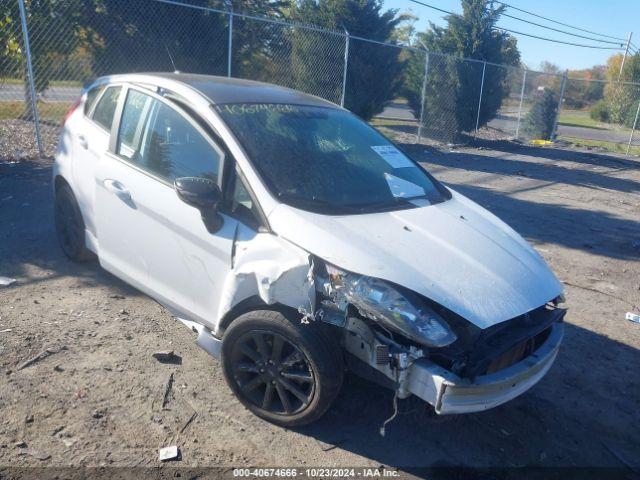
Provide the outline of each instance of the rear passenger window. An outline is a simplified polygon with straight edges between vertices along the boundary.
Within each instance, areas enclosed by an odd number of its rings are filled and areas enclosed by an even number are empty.
[[[177,178],[187,176],[204,177],[217,181],[222,154],[209,142],[198,128],[174,109],[163,102],[136,90],[129,90],[121,119],[116,153],[148,172],[171,183]]]
[[[84,115],[88,115],[91,109],[97,98],[104,88],[104,85],[100,85],[92,88],[87,93],[86,100],[84,106]]]
[[[108,87],[100,98],[95,108],[92,118],[94,121],[109,131],[111,128],[112,122],[117,104],[121,87]]]

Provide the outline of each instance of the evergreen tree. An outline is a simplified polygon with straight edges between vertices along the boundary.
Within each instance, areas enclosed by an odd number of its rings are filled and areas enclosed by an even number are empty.
[[[402,63],[399,49],[351,38],[350,42],[345,104],[346,108],[367,119],[382,111],[386,103],[397,96],[402,86]],[[392,40],[396,27],[406,18],[393,9],[383,11],[382,0],[302,0],[292,7],[291,13],[294,20],[334,30],[346,30],[352,35],[385,42]],[[341,96],[344,49],[344,38],[296,29],[292,45],[292,61],[291,72],[296,88],[318,94],[329,93],[328,97],[337,102]]]
[[[537,92],[532,106],[525,118],[523,124],[523,132],[525,137],[533,139],[551,140],[554,125],[557,112],[558,100],[558,94],[552,89],[546,88]]]
[[[446,16],[448,26],[443,28],[431,23],[428,31],[418,36],[419,41],[431,52],[440,52],[449,55],[453,58],[430,53],[425,106],[425,130],[442,140],[455,141],[461,132],[469,131],[475,128],[483,65],[479,62],[462,61],[464,57],[493,63],[517,66],[520,60],[516,39],[506,33],[494,30],[505,6],[493,8],[491,0],[461,0],[463,14]],[[486,68],[479,125],[484,125],[495,116],[504,98],[509,95],[509,69],[488,64]],[[405,94],[416,117],[420,116],[421,107],[420,103],[424,72],[424,54],[414,54],[410,62],[405,79]]]

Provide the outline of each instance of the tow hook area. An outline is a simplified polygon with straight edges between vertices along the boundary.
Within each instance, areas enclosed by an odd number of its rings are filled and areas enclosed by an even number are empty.
[[[347,329],[344,337],[346,350],[395,383],[397,398],[405,398],[413,394],[432,405],[438,414],[456,414],[483,411],[500,405],[520,395],[540,381],[553,364],[563,337],[563,323],[554,324],[548,337],[538,349],[518,363],[494,373],[477,377],[473,381],[458,376],[434,363],[422,355],[421,351],[406,352],[391,354],[389,362],[382,365],[376,361],[376,351],[382,343],[365,323],[356,318],[348,318]]]
[[[399,348],[389,338],[385,343],[363,320],[353,317],[347,317],[343,339],[346,351],[383,374],[395,383],[398,397],[404,399],[411,395],[408,382],[410,369],[414,362],[423,356],[422,350],[411,347],[408,351],[403,347]]]

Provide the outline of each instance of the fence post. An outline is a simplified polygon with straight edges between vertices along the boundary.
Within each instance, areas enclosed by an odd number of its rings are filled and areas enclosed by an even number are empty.
[[[477,115],[476,124],[474,136],[474,140],[476,137],[478,132],[480,116],[482,98],[485,75],[486,65],[486,61],[484,61],[483,64],[482,76],[480,89],[480,93],[479,97]]]
[[[229,2],[229,21],[228,44],[228,56],[227,73],[227,77],[231,78],[232,70],[232,46],[233,24],[233,7],[231,2]]]
[[[633,125],[628,144],[627,150],[626,151],[626,155],[629,155],[629,153],[634,133],[637,124],[639,113],[640,115],[640,101],[639,101]]]
[[[418,131],[418,142],[421,142],[421,137],[424,119],[424,105],[425,101],[427,84],[429,65],[429,52],[425,45],[421,43],[425,51],[425,58],[424,75],[422,88],[421,95],[421,104],[420,117]]]
[[[19,5],[24,44],[26,57],[28,82],[30,100],[35,130],[35,137],[37,146],[40,156],[44,156],[44,152],[41,137],[39,116],[37,106],[37,101],[30,46],[28,28],[27,30],[26,13],[24,0],[18,0]]]
[[[527,73],[527,69],[524,69],[522,85],[521,92],[521,98],[520,98],[518,114],[517,120],[517,124],[515,136],[515,140],[518,140],[519,134],[519,130],[521,118],[522,108],[526,82]]]
[[[565,70],[562,81],[561,86],[558,104],[551,135],[551,140],[555,140],[557,133],[557,129],[558,121],[562,107],[563,98],[567,80],[568,70]]]
[[[343,108],[345,103],[346,90],[346,86],[348,66],[349,49],[350,41],[350,36],[349,32],[345,29],[345,46],[344,57],[343,76],[343,80],[341,100],[340,104]]]

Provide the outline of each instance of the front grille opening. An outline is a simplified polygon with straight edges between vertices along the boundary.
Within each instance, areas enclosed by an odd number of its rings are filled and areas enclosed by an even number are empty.
[[[548,337],[551,330],[551,326],[534,337],[526,340],[512,347],[491,361],[488,365],[485,374],[491,374],[509,367],[517,363],[533,353],[541,346]]]

